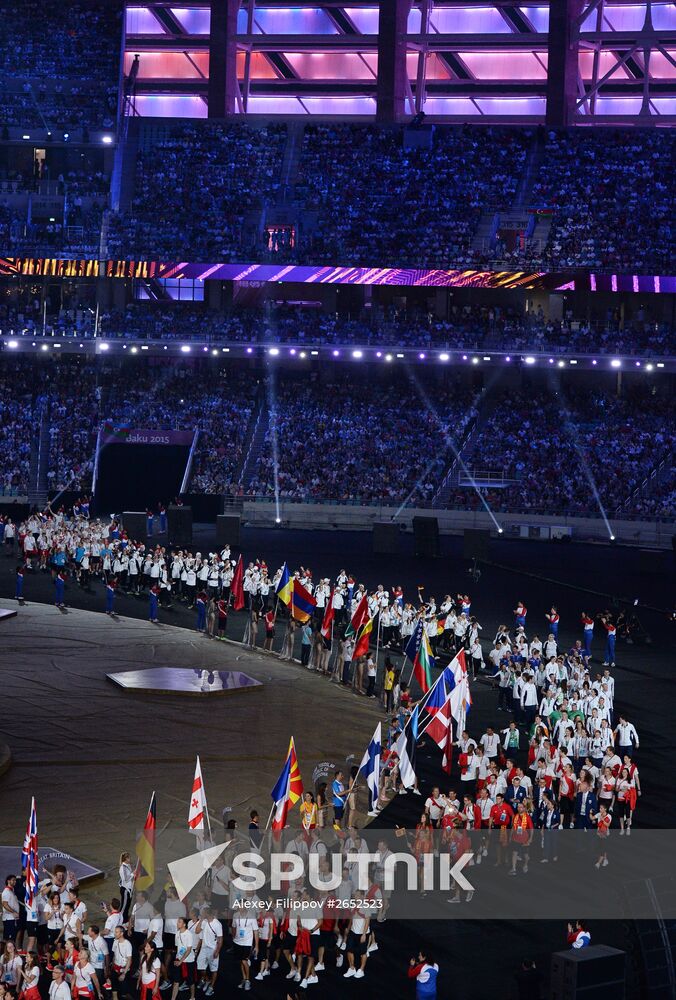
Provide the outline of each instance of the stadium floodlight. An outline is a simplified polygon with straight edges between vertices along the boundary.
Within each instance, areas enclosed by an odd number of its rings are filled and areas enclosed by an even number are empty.
[[[299,356],[301,359],[305,359],[306,357],[306,353],[305,351],[301,351]]]
[[[109,349],[109,344],[105,343],[100,343],[99,346],[99,351],[103,352],[107,352]]]
[[[658,362],[656,366],[658,368],[663,369],[665,366],[666,365],[662,362]]]
[[[561,360],[559,360],[557,364],[557,367],[560,368],[564,368],[565,366],[565,361]]]
[[[526,356],[524,360],[526,364],[531,365],[535,364],[536,359],[532,356]]]
[[[647,363],[645,366],[645,370],[648,371],[653,371],[653,364],[651,363]]]
[[[402,359],[404,358],[404,354],[402,353],[397,353],[396,357],[400,359]]]
[[[191,347],[188,345],[182,345],[181,348],[181,352],[186,354],[191,352]]]
[[[479,358],[475,356],[472,359],[472,364],[476,365],[477,364],[479,363]]]
[[[335,349],[332,351],[333,357],[337,357],[340,355],[340,351],[336,349]]]
[[[390,354],[386,354],[385,357],[386,362],[390,362],[393,360],[393,356]]]
[[[289,352],[291,356],[296,354],[296,350],[295,348],[291,348]]]
[[[577,365],[578,363],[576,359],[570,359],[569,362],[570,365]]]
[[[504,532],[504,529],[501,527],[498,528],[498,533],[501,534]]]
[[[112,136],[108,135],[104,135],[103,137],[102,135],[102,143],[108,145],[112,144],[113,140]]]
[[[549,358],[548,361],[549,364],[553,364],[554,363],[554,359],[553,358]]]
[[[463,360],[466,361],[468,359],[466,354],[463,354],[462,357]]]
[[[11,340],[7,342],[7,347],[10,349],[17,349],[19,345],[17,341],[15,340]]]
[[[382,353],[381,351],[377,351],[376,353],[376,357],[378,358],[382,358]]]
[[[491,361],[491,357],[489,356],[483,356],[483,361],[489,362]]]
[[[212,349],[211,353],[213,357],[218,355],[218,349]]]
[[[424,352],[420,352],[418,356],[419,356],[419,359],[424,360],[425,360],[426,356]]]
[[[41,345],[41,350],[44,351],[48,351],[49,348],[48,345],[44,344]]]
[[[230,352],[230,348],[226,347],[224,347],[221,349],[223,353],[228,353]]]
[[[505,359],[506,362],[510,362],[511,360],[511,356],[506,356]]]
[[[31,138],[29,134],[23,134],[22,137],[23,140],[30,140],[30,138]]]
[[[135,355],[136,353],[137,355],[138,351],[137,347],[133,346],[131,349],[131,353]]]
[[[363,358],[363,352],[360,350],[352,350],[352,358],[358,360]]]
[[[311,353],[312,356],[318,356],[319,352],[316,350],[312,350]]]
[[[278,356],[280,352],[278,348],[274,347],[273,347],[269,349],[269,354],[272,356]]]
[[[597,364],[597,360],[595,359],[593,359],[591,363],[592,363],[593,366],[596,366]]]
[[[246,350],[247,354],[252,354],[253,352],[253,348],[248,346]]]
[[[621,360],[616,358],[611,361],[611,367],[616,369],[621,367]]]
[[[439,355],[439,360],[443,362],[448,362],[449,360],[449,356],[448,354],[444,352]]]

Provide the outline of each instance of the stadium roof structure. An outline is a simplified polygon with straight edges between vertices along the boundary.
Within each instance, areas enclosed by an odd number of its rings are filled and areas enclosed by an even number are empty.
[[[376,118],[382,121],[403,121],[422,111],[432,120],[537,123],[557,125],[601,123],[665,125],[676,122],[676,4],[662,0],[520,0],[346,0],[181,0],[150,0],[126,4],[125,74],[134,76],[125,107],[130,113],[152,117],[220,118],[230,114]]]

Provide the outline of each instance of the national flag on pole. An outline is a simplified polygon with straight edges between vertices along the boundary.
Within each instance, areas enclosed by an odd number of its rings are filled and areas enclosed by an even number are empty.
[[[276,595],[282,603],[288,606],[291,600],[292,590],[292,583],[287,564],[285,560],[282,568],[282,572],[275,591]]]
[[[462,733],[466,724],[466,717],[472,705],[472,701],[469,683],[469,678],[467,673],[464,650],[460,650],[456,657],[449,666],[453,673],[454,685],[450,693],[451,712],[458,725],[458,732]]]
[[[358,633],[360,628],[365,625],[369,618],[369,614],[368,599],[365,593],[361,599],[345,631],[345,638]]]
[[[137,863],[135,873],[135,888],[139,891],[145,891],[154,884],[155,876],[156,813],[156,799],[155,792],[153,792],[144,826],[136,845]]]
[[[443,751],[442,767],[446,774],[451,773],[453,739],[451,705],[451,696],[450,692],[443,704],[427,727],[426,731]]]
[[[330,648],[332,640],[333,626],[335,615],[335,610],[333,606],[333,602],[334,590],[332,589],[328,602],[326,606],[320,631],[325,643],[326,647]]]
[[[444,673],[441,673],[429,693],[429,697],[424,706],[425,711],[434,715],[441,709],[445,702],[447,696],[443,681]]]
[[[290,607],[291,616],[301,623],[305,623],[311,618],[316,606],[316,599],[300,583],[297,579],[294,579],[292,585]]]
[[[245,603],[243,584],[243,578],[244,574],[242,554],[241,553],[237,562],[231,585],[231,590],[233,598],[233,608],[236,612],[244,607]]]
[[[32,797],[31,810],[26,832],[22,854],[22,869],[25,869],[25,903],[28,908],[32,909],[38,885],[38,845],[37,822],[35,798]]]
[[[206,795],[201,770],[200,758],[197,755],[195,772],[189,809],[188,822],[188,826],[191,832],[198,833],[203,833],[205,829],[205,825],[207,809]]]
[[[416,763],[416,747],[418,736],[418,706],[416,705],[408,723],[391,748],[397,755],[399,759],[399,774],[403,785],[407,789],[414,786],[416,779],[415,769]]]
[[[369,793],[369,815],[376,815],[379,794],[380,764],[382,746],[381,725],[379,721],[359,767],[359,773],[364,773]]]
[[[355,660],[368,653],[375,618],[371,618],[362,626],[359,632],[352,655],[352,659]]]
[[[271,793],[274,805],[272,824],[272,830],[279,831],[285,827],[289,809],[298,802],[303,793],[303,785],[293,738],[291,737],[287,756],[281,773]]]
[[[424,622],[421,618],[406,647],[405,654],[413,664],[413,672],[423,693],[429,691],[431,684],[431,670],[435,663],[432,653]]]

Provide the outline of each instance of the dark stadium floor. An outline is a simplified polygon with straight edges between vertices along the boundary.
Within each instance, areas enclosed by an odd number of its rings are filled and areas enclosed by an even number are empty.
[[[310,561],[315,576],[333,576],[343,565],[370,587],[402,583],[406,595],[414,596],[416,585],[424,581],[427,593],[441,599],[448,590],[469,592],[489,642],[499,622],[511,622],[516,599],[523,599],[529,609],[530,631],[535,631],[550,603],[557,603],[562,617],[561,635],[567,646],[578,636],[579,611],[615,607],[612,597],[637,598],[651,607],[638,609],[642,621],[653,637],[651,646],[618,646],[617,701],[635,724],[647,753],[641,773],[644,792],[636,818],[641,827],[674,822],[673,803],[660,798],[670,785],[672,770],[674,681],[672,669],[673,629],[665,612],[672,594],[672,553],[657,553],[652,563],[662,573],[645,572],[651,561],[633,549],[546,543],[493,542],[490,554],[496,565],[483,565],[481,579],[472,584],[462,552],[462,538],[443,539],[443,557],[435,561],[414,558],[410,538],[402,539],[408,551],[397,557],[372,555],[370,535],[326,532],[266,531],[243,531],[244,558],[263,556],[272,570],[285,558],[291,566]],[[546,975],[551,953],[564,946],[565,928],[559,922],[469,921],[411,923],[390,921],[378,928],[380,951],[370,958],[365,980],[344,982],[329,965],[317,988],[310,987],[307,995],[339,1000],[348,996],[413,997],[414,988],[406,979],[407,960],[423,942],[440,961],[439,998],[470,1000],[496,995],[510,997],[513,973],[524,954],[534,957]],[[495,719],[496,694],[478,684],[472,714],[471,731],[479,733]],[[383,825],[415,825],[420,804],[416,797],[397,797],[381,817]],[[619,921],[593,925],[593,941],[625,948],[632,946],[624,922]],[[89,610],[103,610],[103,589],[98,581],[89,593],[69,585],[66,603]],[[26,601],[52,602],[53,596],[49,574],[26,576]],[[441,777],[437,752],[422,752],[417,763],[422,786],[428,788]],[[279,971],[262,984],[253,982],[252,996],[285,998],[287,984]],[[123,616],[147,618],[147,598],[118,597],[117,611]],[[0,597],[13,597],[15,561],[0,555]],[[177,604],[161,616],[170,623],[194,628],[194,613]],[[237,980],[234,959],[223,959],[223,996],[233,995]],[[209,529],[197,528],[194,543],[205,552],[216,545]],[[243,615],[233,615],[227,632],[236,639],[243,629]]]

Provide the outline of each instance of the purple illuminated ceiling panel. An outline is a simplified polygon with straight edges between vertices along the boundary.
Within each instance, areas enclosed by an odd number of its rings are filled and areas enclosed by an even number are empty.
[[[569,274],[536,271],[526,272],[459,270],[333,266],[302,266],[278,264],[208,263],[110,260],[102,262],[95,260],[51,258],[0,258],[0,276],[29,275],[64,278],[91,277],[150,279],[173,279],[255,281],[281,283],[391,285],[435,287],[464,287],[506,289],[522,288],[575,289],[579,290],[676,293],[676,276],[598,274],[580,271]]]

